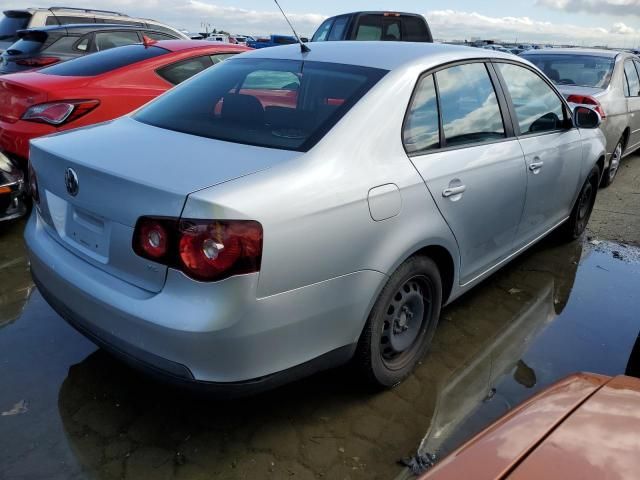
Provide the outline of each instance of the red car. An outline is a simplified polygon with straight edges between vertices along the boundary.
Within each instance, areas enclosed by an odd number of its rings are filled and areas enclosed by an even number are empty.
[[[41,136],[117,118],[138,108],[182,81],[230,56],[250,49],[244,46],[185,40],[168,40],[127,46],[103,51],[36,71],[0,76],[0,151],[22,163],[28,159],[29,140]]]

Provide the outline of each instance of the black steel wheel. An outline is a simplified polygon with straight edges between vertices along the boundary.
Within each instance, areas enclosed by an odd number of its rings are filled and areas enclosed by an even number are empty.
[[[400,266],[387,283],[380,294],[368,319],[360,339],[356,353],[356,360],[367,380],[377,386],[390,387],[398,383],[408,376],[423,356],[431,342],[439,317],[442,300],[442,287],[440,273],[435,263],[427,257],[412,257]]]
[[[559,233],[562,240],[568,241],[572,241],[580,237],[586,228],[591,215],[596,198],[600,176],[600,171],[598,167],[594,166],[587,178],[581,190],[567,222],[559,229]]]

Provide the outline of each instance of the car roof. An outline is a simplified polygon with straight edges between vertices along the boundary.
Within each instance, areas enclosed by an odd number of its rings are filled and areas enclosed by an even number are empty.
[[[341,41],[339,42],[315,42],[307,44],[311,51],[301,54],[301,46],[296,44],[261,49],[246,53],[244,57],[299,60],[345,64],[389,70],[394,70],[401,67],[409,67],[413,65],[426,69],[449,62],[465,59],[487,58],[506,59],[526,64],[530,63],[513,55],[496,51],[463,46],[422,42],[364,41]]]
[[[563,55],[587,55],[604,57],[609,58],[614,58],[622,52],[602,49],[584,48],[553,48],[551,49],[547,48],[545,49],[536,49],[528,50],[524,55],[554,54]]]
[[[247,51],[252,50],[242,45],[228,44],[213,42],[204,42],[200,40],[162,40],[160,41],[154,42],[153,46],[157,46],[172,52],[176,52],[193,49],[206,49],[210,50],[212,49],[219,50],[221,54],[227,51],[230,52]]]
[[[121,24],[108,24],[88,23],[86,24],[51,25],[49,26],[37,27],[21,30],[18,32],[30,32],[37,31],[41,32],[62,31],[60,30],[69,31],[88,31],[111,30],[117,29],[118,30],[132,30],[155,31],[159,31],[157,29],[140,26]]]
[[[403,16],[420,17],[424,18],[423,15],[417,13],[401,12],[394,10],[381,10],[379,11],[358,11],[347,13],[337,15],[330,17],[333,18],[340,16],[344,16],[349,15],[347,16],[364,15],[384,15],[390,13],[397,14]]]

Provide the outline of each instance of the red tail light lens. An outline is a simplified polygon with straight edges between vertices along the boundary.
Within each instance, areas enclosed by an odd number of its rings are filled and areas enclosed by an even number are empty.
[[[56,57],[40,57],[38,58],[24,59],[16,61],[16,64],[23,66],[29,66],[27,67],[37,68],[46,66],[51,65],[60,61],[60,58]]]
[[[41,123],[45,123],[57,126],[70,122],[88,113],[101,103],[97,100],[88,100],[84,101],[74,101],[54,102],[35,105],[29,107],[22,117],[23,120]]]
[[[180,270],[190,277],[200,281],[216,281],[236,275],[260,271],[263,237],[263,228],[257,221],[231,220],[220,221],[143,217],[138,220],[134,233],[133,248],[138,255]]]
[[[136,236],[136,243],[133,249],[140,255],[153,260],[162,260],[167,256],[169,245],[169,231],[162,221],[149,218],[145,218],[140,221],[138,225],[138,233]]]
[[[586,95],[582,95],[572,94],[567,97],[567,101],[572,103],[592,106],[595,111],[598,112],[602,119],[606,118],[605,112],[602,106],[598,100],[591,96]]]

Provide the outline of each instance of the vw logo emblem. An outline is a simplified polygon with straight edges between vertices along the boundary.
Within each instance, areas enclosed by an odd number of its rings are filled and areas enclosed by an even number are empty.
[[[67,168],[65,174],[65,183],[67,192],[72,196],[77,196],[79,189],[79,184],[78,177],[75,171],[71,168]]]

